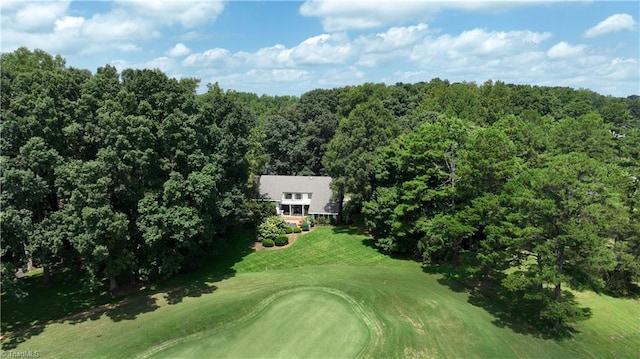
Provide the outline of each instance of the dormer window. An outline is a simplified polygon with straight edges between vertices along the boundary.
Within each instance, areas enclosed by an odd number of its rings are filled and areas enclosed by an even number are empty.
[[[284,199],[292,199],[292,193],[285,193],[284,197],[286,198]]]
[[[302,198],[302,194],[300,193],[296,193],[295,195],[295,199],[297,200],[301,200]]]
[[[308,199],[312,199],[312,193],[308,193]]]

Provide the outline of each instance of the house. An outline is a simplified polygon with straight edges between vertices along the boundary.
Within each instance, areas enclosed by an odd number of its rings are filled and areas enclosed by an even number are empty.
[[[260,194],[266,200],[274,202],[279,215],[296,216],[303,216],[312,215],[315,217],[325,217],[330,216],[335,218],[338,214],[338,203],[335,199],[330,184],[333,178],[326,176],[295,176],[263,175],[258,178]]]

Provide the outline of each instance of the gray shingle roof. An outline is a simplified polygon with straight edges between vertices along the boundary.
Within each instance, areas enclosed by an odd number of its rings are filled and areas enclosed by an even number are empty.
[[[260,194],[269,200],[278,201],[282,198],[283,193],[312,193],[312,198],[309,210],[310,214],[338,214],[338,203],[334,202],[333,192],[329,186],[333,178],[326,176],[290,176],[268,175],[259,176],[259,182]]]

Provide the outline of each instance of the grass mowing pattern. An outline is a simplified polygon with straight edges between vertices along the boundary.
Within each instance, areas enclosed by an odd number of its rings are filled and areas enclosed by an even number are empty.
[[[352,228],[332,227],[319,227],[304,236],[302,240],[295,242],[291,247],[284,250],[272,251],[263,251],[251,253],[233,267],[238,272],[256,272],[272,270],[296,268],[308,266],[343,265],[356,266],[400,266],[404,265],[419,268],[418,263],[410,260],[397,260],[366,246],[373,246],[372,241]]]
[[[371,315],[379,325],[383,339],[369,343],[362,357],[397,358],[426,357],[487,358],[636,358],[640,347],[640,305],[637,299],[618,299],[587,292],[577,294],[579,301],[593,309],[593,318],[579,324],[574,338],[563,340],[545,340],[525,325],[508,325],[482,306],[473,303],[465,289],[445,285],[440,274],[425,274],[418,263],[390,258],[379,253],[369,245],[366,237],[349,230],[324,227],[301,237],[290,247],[282,250],[251,253],[228,262],[223,277],[209,269],[182,279],[187,295],[177,296],[167,291],[137,298],[124,306],[82,320],[50,325],[12,350],[37,350],[43,358],[119,358],[140,356],[165,343],[179,343],[202,334],[213,341],[222,341],[218,333],[231,333],[247,319],[259,314],[256,310],[267,298],[279,296],[299,289],[326,288],[350,298]],[[210,357],[200,344],[190,348],[201,357]],[[237,242],[244,248],[249,243]]]
[[[154,347],[150,352],[154,358],[198,358],[202,357],[247,358],[267,357],[278,358],[307,357],[311,358],[330,357],[357,357],[366,347],[371,340],[378,340],[379,332],[370,326],[372,318],[363,317],[363,309],[351,299],[334,291],[321,288],[302,288],[286,291],[264,301],[251,316],[221,329],[197,334],[166,345],[159,345],[157,352]]]

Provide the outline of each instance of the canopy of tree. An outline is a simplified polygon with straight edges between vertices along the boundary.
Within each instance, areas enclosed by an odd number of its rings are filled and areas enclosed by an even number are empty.
[[[640,279],[640,97],[616,98],[570,88],[515,85],[489,81],[481,85],[436,79],[414,84],[371,84],[310,91],[299,97],[271,96],[225,91],[212,84],[204,94],[197,94],[198,79],[171,79],[158,70],[118,70],[108,65],[93,72],[67,67],[62,57],[23,48],[1,56],[2,236],[2,294],[21,295],[16,269],[33,263],[43,267],[46,282],[58,268],[72,268],[81,272],[88,290],[132,280],[154,281],[197,266],[224,246],[225,234],[238,224],[259,222],[252,177],[259,174],[332,175],[339,200],[349,197],[342,219],[365,223],[381,251],[414,256],[427,263],[452,262],[465,267],[479,287],[510,300],[514,308],[529,308],[533,321],[557,329],[585,316],[565,287],[629,293]]]

